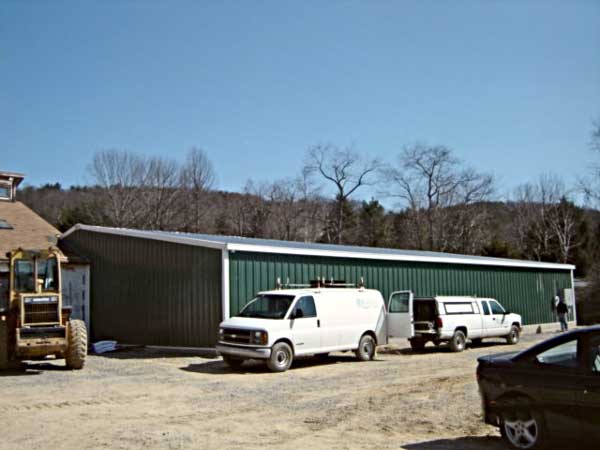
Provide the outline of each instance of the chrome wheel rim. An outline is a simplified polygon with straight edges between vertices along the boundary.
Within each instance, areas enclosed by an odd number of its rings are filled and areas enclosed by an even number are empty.
[[[455,342],[457,349],[463,349],[464,347],[464,342],[462,338],[463,337],[458,336],[455,338]]]
[[[539,428],[536,420],[532,418],[530,418],[523,420],[519,419],[511,420],[504,420],[504,428],[507,437],[511,444],[515,447],[523,449],[528,449],[533,447],[537,443],[539,435]]]
[[[279,367],[283,367],[288,364],[287,363],[289,359],[287,352],[283,350],[279,350],[276,354],[275,356],[276,362]]]
[[[366,339],[362,347],[363,354],[366,356],[371,357],[373,351],[373,347],[372,343],[370,339]]]

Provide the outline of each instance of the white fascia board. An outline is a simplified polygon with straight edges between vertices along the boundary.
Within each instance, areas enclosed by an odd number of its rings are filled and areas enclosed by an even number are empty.
[[[372,253],[335,250],[327,250],[250,244],[228,243],[204,240],[183,235],[178,236],[174,234],[170,235],[159,234],[148,231],[106,227],[77,224],[63,234],[58,238],[62,239],[79,230],[156,240],[232,251],[238,251],[295,255],[308,256],[317,256],[347,258],[397,261],[460,264],[481,266],[510,267],[556,270],[575,270],[575,265],[549,263],[519,260],[511,261],[491,258],[487,259],[479,259],[452,257],[409,255],[378,253]]]
[[[161,234],[150,231],[106,227],[77,224],[61,235],[58,239],[63,239],[78,230],[95,232],[123,236],[140,238],[175,243],[215,249],[225,249],[228,245],[219,242],[203,240],[184,235],[168,234]]]
[[[237,244],[230,243],[227,248],[231,251],[238,251],[298,255],[348,258],[416,262],[460,264],[483,266],[510,267],[561,270],[572,270],[576,267],[572,265],[524,261],[518,260],[514,261],[483,259],[478,260],[469,258],[429,256],[407,255],[376,253],[312,249],[302,249],[289,247],[267,246],[261,246],[250,244]]]

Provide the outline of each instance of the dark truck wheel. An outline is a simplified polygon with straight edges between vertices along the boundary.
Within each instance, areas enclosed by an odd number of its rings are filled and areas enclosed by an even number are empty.
[[[238,359],[228,356],[222,356],[224,363],[230,368],[234,370],[239,370],[241,367],[244,361],[243,359]]]
[[[423,351],[426,344],[426,340],[419,338],[412,338],[408,340],[412,349],[412,350],[418,352]]]
[[[77,370],[83,368],[87,354],[87,330],[84,322],[80,320],[71,320],[68,322],[67,341],[66,364],[67,368]]]
[[[502,437],[509,446],[514,449],[538,449],[544,446],[546,442],[545,436],[546,432],[544,424],[543,417],[535,411],[522,410],[511,413],[504,413],[501,419],[500,429]]]
[[[466,337],[464,333],[460,330],[456,330],[449,344],[450,349],[454,352],[462,352],[465,348]]]
[[[4,370],[9,368],[9,362],[8,341],[8,336],[7,325],[6,320],[0,320],[0,370]]]

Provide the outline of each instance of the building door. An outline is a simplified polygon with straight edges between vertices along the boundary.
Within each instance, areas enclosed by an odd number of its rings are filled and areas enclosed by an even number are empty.
[[[85,265],[70,265],[64,264],[61,271],[62,285],[62,293],[63,305],[71,307],[71,317],[75,319],[84,320],[89,332],[90,326],[90,313],[89,290],[89,266]]]

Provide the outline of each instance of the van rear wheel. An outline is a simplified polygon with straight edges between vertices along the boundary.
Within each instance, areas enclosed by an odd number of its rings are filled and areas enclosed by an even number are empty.
[[[355,352],[357,359],[361,361],[367,361],[371,360],[375,357],[376,347],[375,341],[372,336],[366,334],[361,337],[359,342],[359,346]]]

